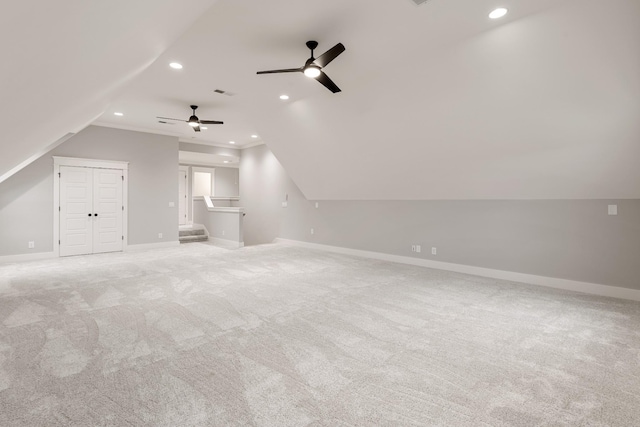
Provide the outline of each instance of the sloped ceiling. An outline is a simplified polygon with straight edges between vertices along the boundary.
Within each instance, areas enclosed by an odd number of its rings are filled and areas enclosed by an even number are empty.
[[[640,3],[636,0],[512,0],[430,0],[419,7],[409,0],[268,0],[220,0],[198,18],[192,26],[116,96],[113,91],[93,90],[87,99],[110,103],[96,122],[105,125],[174,134],[199,143],[226,144],[233,139],[240,146],[251,143],[250,134],[255,133],[267,144],[308,199],[529,199],[640,198],[640,169],[636,166],[640,153]],[[335,95],[300,74],[256,76],[258,70],[302,66],[309,53],[304,43],[311,39],[319,41],[318,54],[341,41],[348,49],[325,70],[344,91]],[[188,105],[196,103],[199,117],[226,122],[197,135],[184,124],[161,125],[154,116],[189,117]],[[500,20],[490,21],[486,15],[497,6],[507,7],[510,13]],[[185,68],[176,73],[166,65],[177,59]],[[90,102],[72,104],[89,115]],[[213,93],[220,88],[236,94],[232,98]],[[131,77],[146,64],[122,74]],[[286,103],[277,98],[284,92],[291,97]],[[125,110],[125,117],[113,117],[115,110]],[[76,118],[69,105],[63,113]]]
[[[254,110],[254,120],[270,147],[309,199],[537,199],[640,198],[640,2],[626,0],[606,2],[588,1],[506,2],[516,14],[520,8],[532,8],[503,22],[482,22],[486,12],[477,3],[490,5],[494,2],[434,1],[414,10],[399,2],[382,2],[376,17],[363,3],[358,16],[349,22],[351,37],[334,30],[328,44],[341,40],[349,50],[327,70],[345,91],[335,96],[327,92],[297,97],[285,105],[275,100]],[[473,28],[471,15],[485,27]],[[292,62],[280,59],[267,66]],[[287,84],[288,76],[281,76],[282,84]]]
[[[0,164],[0,177],[8,177],[10,171],[26,160],[45,152],[66,135],[79,131],[100,116],[119,90],[147,67],[216,0],[120,0],[98,1],[74,0],[42,1],[25,0],[3,3],[0,20],[0,128],[2,132]]]

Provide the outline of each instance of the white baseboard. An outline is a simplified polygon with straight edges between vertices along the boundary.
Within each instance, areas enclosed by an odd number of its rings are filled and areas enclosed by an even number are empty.
[[[224,239],[220,238],[210,237],[209,240],[215,244],[218,244],[222,246],[233,248],[240,248],[244,247],[244,242],[241,242]]]
[[[471,266],[423,259],[347,248],[286,239],[278,238],[274,241],[296,246],[327,251],[337,253],[411,265],[456,272],[528,284],[615,298],[640,301],[640,290],[619,287],[550,277]]]
[[[56,257],[54,252],[37,252],[39,253],[24,254],[14,255],[0,256],[0,264],[33,261],[40,260],[51,259]]]
[[[128,245],[125,252],[131,252],[145,250],[163,248],[171,247],[175,247],[180,245],[180,241],[170,241],[166,242],[162,242],[144,244]]]

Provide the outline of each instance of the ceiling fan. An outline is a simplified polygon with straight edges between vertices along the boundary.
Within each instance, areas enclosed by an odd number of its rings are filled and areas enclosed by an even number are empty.
[[[334,93],[340,92],[342,90],[321,70],[345,50],[343,43],[339,43],[317,58],[314,58],[313,53],[314,49],[316,49],[318,45],[318,41],[309,41],[305,44],[311,51],[311,57],[306,61],[304,66],[299,68],[262,71],[257,72],[257,74],[289,73],[294,72],[303,72],[307,77],[314,78],[328,89]]]
[[[156,118],[161,119],[179,121],[187,122],[196,132],[200,132],[200,125],[211,124],[223,124],[223,121],[201,120],[195,115],[195,110],[199,107],[195,105],[190,106],[193,112],[191,116],[188,120],[184,120],[164,117],[158,117]]]

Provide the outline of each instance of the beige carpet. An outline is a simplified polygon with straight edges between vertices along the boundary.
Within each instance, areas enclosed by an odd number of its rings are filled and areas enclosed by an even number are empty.
[[[595,297],[464,275],[275,245],[229,251],[205,244],[189,244],[174,248],[137,253],[96,255],[0,266],[0,426],[316,426],[640,426],[640,303]]]

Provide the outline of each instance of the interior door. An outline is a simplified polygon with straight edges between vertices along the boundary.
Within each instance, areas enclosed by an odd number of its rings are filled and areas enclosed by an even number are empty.
[[[66,256],[92,253],[93,249],[93,169],[78,167],[60,166],[60,256]]]
[[[93,253],[99,253],[121,251],[123,248],[123,235],[122,231],[123,223],[123,171],[114,169],[93,169]]]
[[[187,172],[184,170],[179,170],[178,174],[179,186],[179,225],[185,225],[187,222]]]

